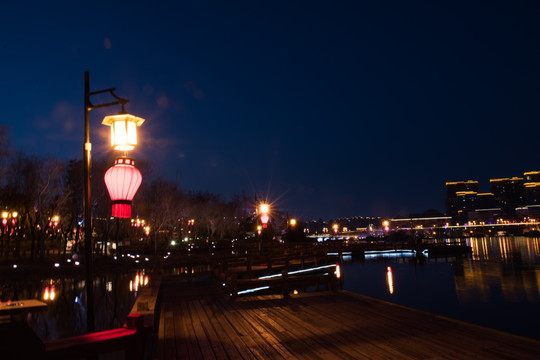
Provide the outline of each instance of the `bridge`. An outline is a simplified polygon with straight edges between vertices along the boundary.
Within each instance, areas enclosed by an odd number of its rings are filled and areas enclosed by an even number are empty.
[[[463,235],[467,232],[474,234],[475,232],[488,233],[495,235],[500,232],[509,233],[523,232],[523,230],[534,231],[540,231],[540,222],[536,221],[511,222],[507,221],[496,223],[489,223],[471,222],[463,224],[452,225],[448,224],[419,225],[412,226],[409,224],[402,226],[396,226],[400,219],[392,219],[390,223],[391,224],[388,233],[381,228],[373,228],[373,231],[368,228],[362,228],[357,230],[332,233],[326,233],[310,234],[306,237],[313,239],[317,239],[321,241],[332,240],[359,240],[364,239],[370,236],[375,237],[382,237],[396,231],[413,231],[417,233],[435,232],[435,234]],[[413,219],[403,219],[409,221]]]

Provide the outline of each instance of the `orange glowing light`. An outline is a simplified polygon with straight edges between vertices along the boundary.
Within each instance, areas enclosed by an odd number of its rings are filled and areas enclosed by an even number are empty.
[[[102,124],[111,127],[111,145],[115,150],[126,151],[133,150],[137,143],[137,127],[141,125],[145,120],[145,119],[128,114],[117,114],[119,115],[106,116],[103,120]]]
[[[339,263],[337,263],[336,266],[336,270],[335,272],[336,278],[339,278],[337,279],[341,278],[341,269]]]
[[[265,203],[264,203],[260,205],[260,212],[263,214],[268,214],[270,209],[269,205]]]
[[[392,270],[390,266],[388,266],[387,269],[387,284],[389,293],[392,294],[394,293],[394,288],[393,275]]]

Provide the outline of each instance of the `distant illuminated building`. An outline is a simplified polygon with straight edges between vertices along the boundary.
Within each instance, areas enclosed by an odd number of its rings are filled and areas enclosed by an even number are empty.
[[[478,181],[470,180],[466,181],[446,182],[446,214],[452,217],[456,222],[460,216],[469,206],[475,196],[478,192]]]
[[[390,228],[394,230],[405,229],[433,228],[438,227],[442,227],[450,223],[452,219],[450,216],[434,216],[432,217],[421,217],[399,218],[394,218],[389,220],[390,224]]]
[[[513,218],[515,215],[515,208],[525,206],[525,195],[524,178],[518,177],[511,177],[513,178],[490,179],[491,193],[493,193],[498,206],[502,208],[502,210],[506,217]]]
[[[478,193],[476,197],[476,203],[473,211],[468,211],[467,216],[467,222],[471,221],[475,221],[477,223],[491,224],[496,223],[498,219],[502,216],[502,209],[498,206],[497,202],[493,193]]]
[[[523,177],[517,177],[490,179],[490,192],[479,193],[478,182],[474,180],[450,182],[446,182],[446,215],[451,216],[454,222],[463,223],[470,221],[493,223],[502,218],[509,220],[538,219],[540,215],[540,171],[524,172]]]
[[[528,172],[525,172],[524,175],[525,181],[526,183],[533,182],[540,182],[540,171],[532,171]]]
[[[524,175],[525,183],[524,181],[525,193],[525,205],[540,205],[540,171],[532,171],[530,172],[525,172]]]
[[[493,193],[478,193],[477,196],[476,209],[487,209],[496,208],[498,204]]]

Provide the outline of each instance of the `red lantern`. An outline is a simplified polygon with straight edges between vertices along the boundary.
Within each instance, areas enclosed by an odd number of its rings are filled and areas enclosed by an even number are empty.
[[[105,182],[112,201],[112,216],[120,218],[131,218],[131,206],[132,200],[136,193],[142,181],[142,176],[139,170],[134,165],[134,160],[126,157],[120,157],[115,160],[115,165],[108,170],[105,175]]]
[[[267,214],[263,214],[262,216],[261,214],[261,221],[263,225],[263,228],[267,228],[267,224],[268,224],[270,218],[269,217]]]

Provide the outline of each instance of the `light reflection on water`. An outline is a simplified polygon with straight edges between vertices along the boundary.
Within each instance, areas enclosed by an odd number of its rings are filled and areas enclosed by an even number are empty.
[[[53,278],[40,280],[28,279],[2,283],[0,287],[0,300],[38,299],[48,304],[46,309],[29,313],[27,317],[27,323],[42,340],[47,340],[85,334],[87,328],[86,324],[85,283],[84,279],[70,278]],[[134,273],[110,274],[99,276],[94,279],[95,314],[95,326],[97,331],[122,327],[137,296],[137,290],[130,291],[130,283],[134,282],[138,273],[138,289],[148,281],[143,272]]]
[[[540,318],[540,254],[538,238],[515,237],[468,238],[466,243],[472,247],[470,256],[442,258],[393,258],[365,260],[354,257],[352,261],[342,264],[345,277],[344,289],[427,311],[533,338],[540,339],[540,328],[537,323]],[[389,266],[392,277],[391,288],[388,281]]]

